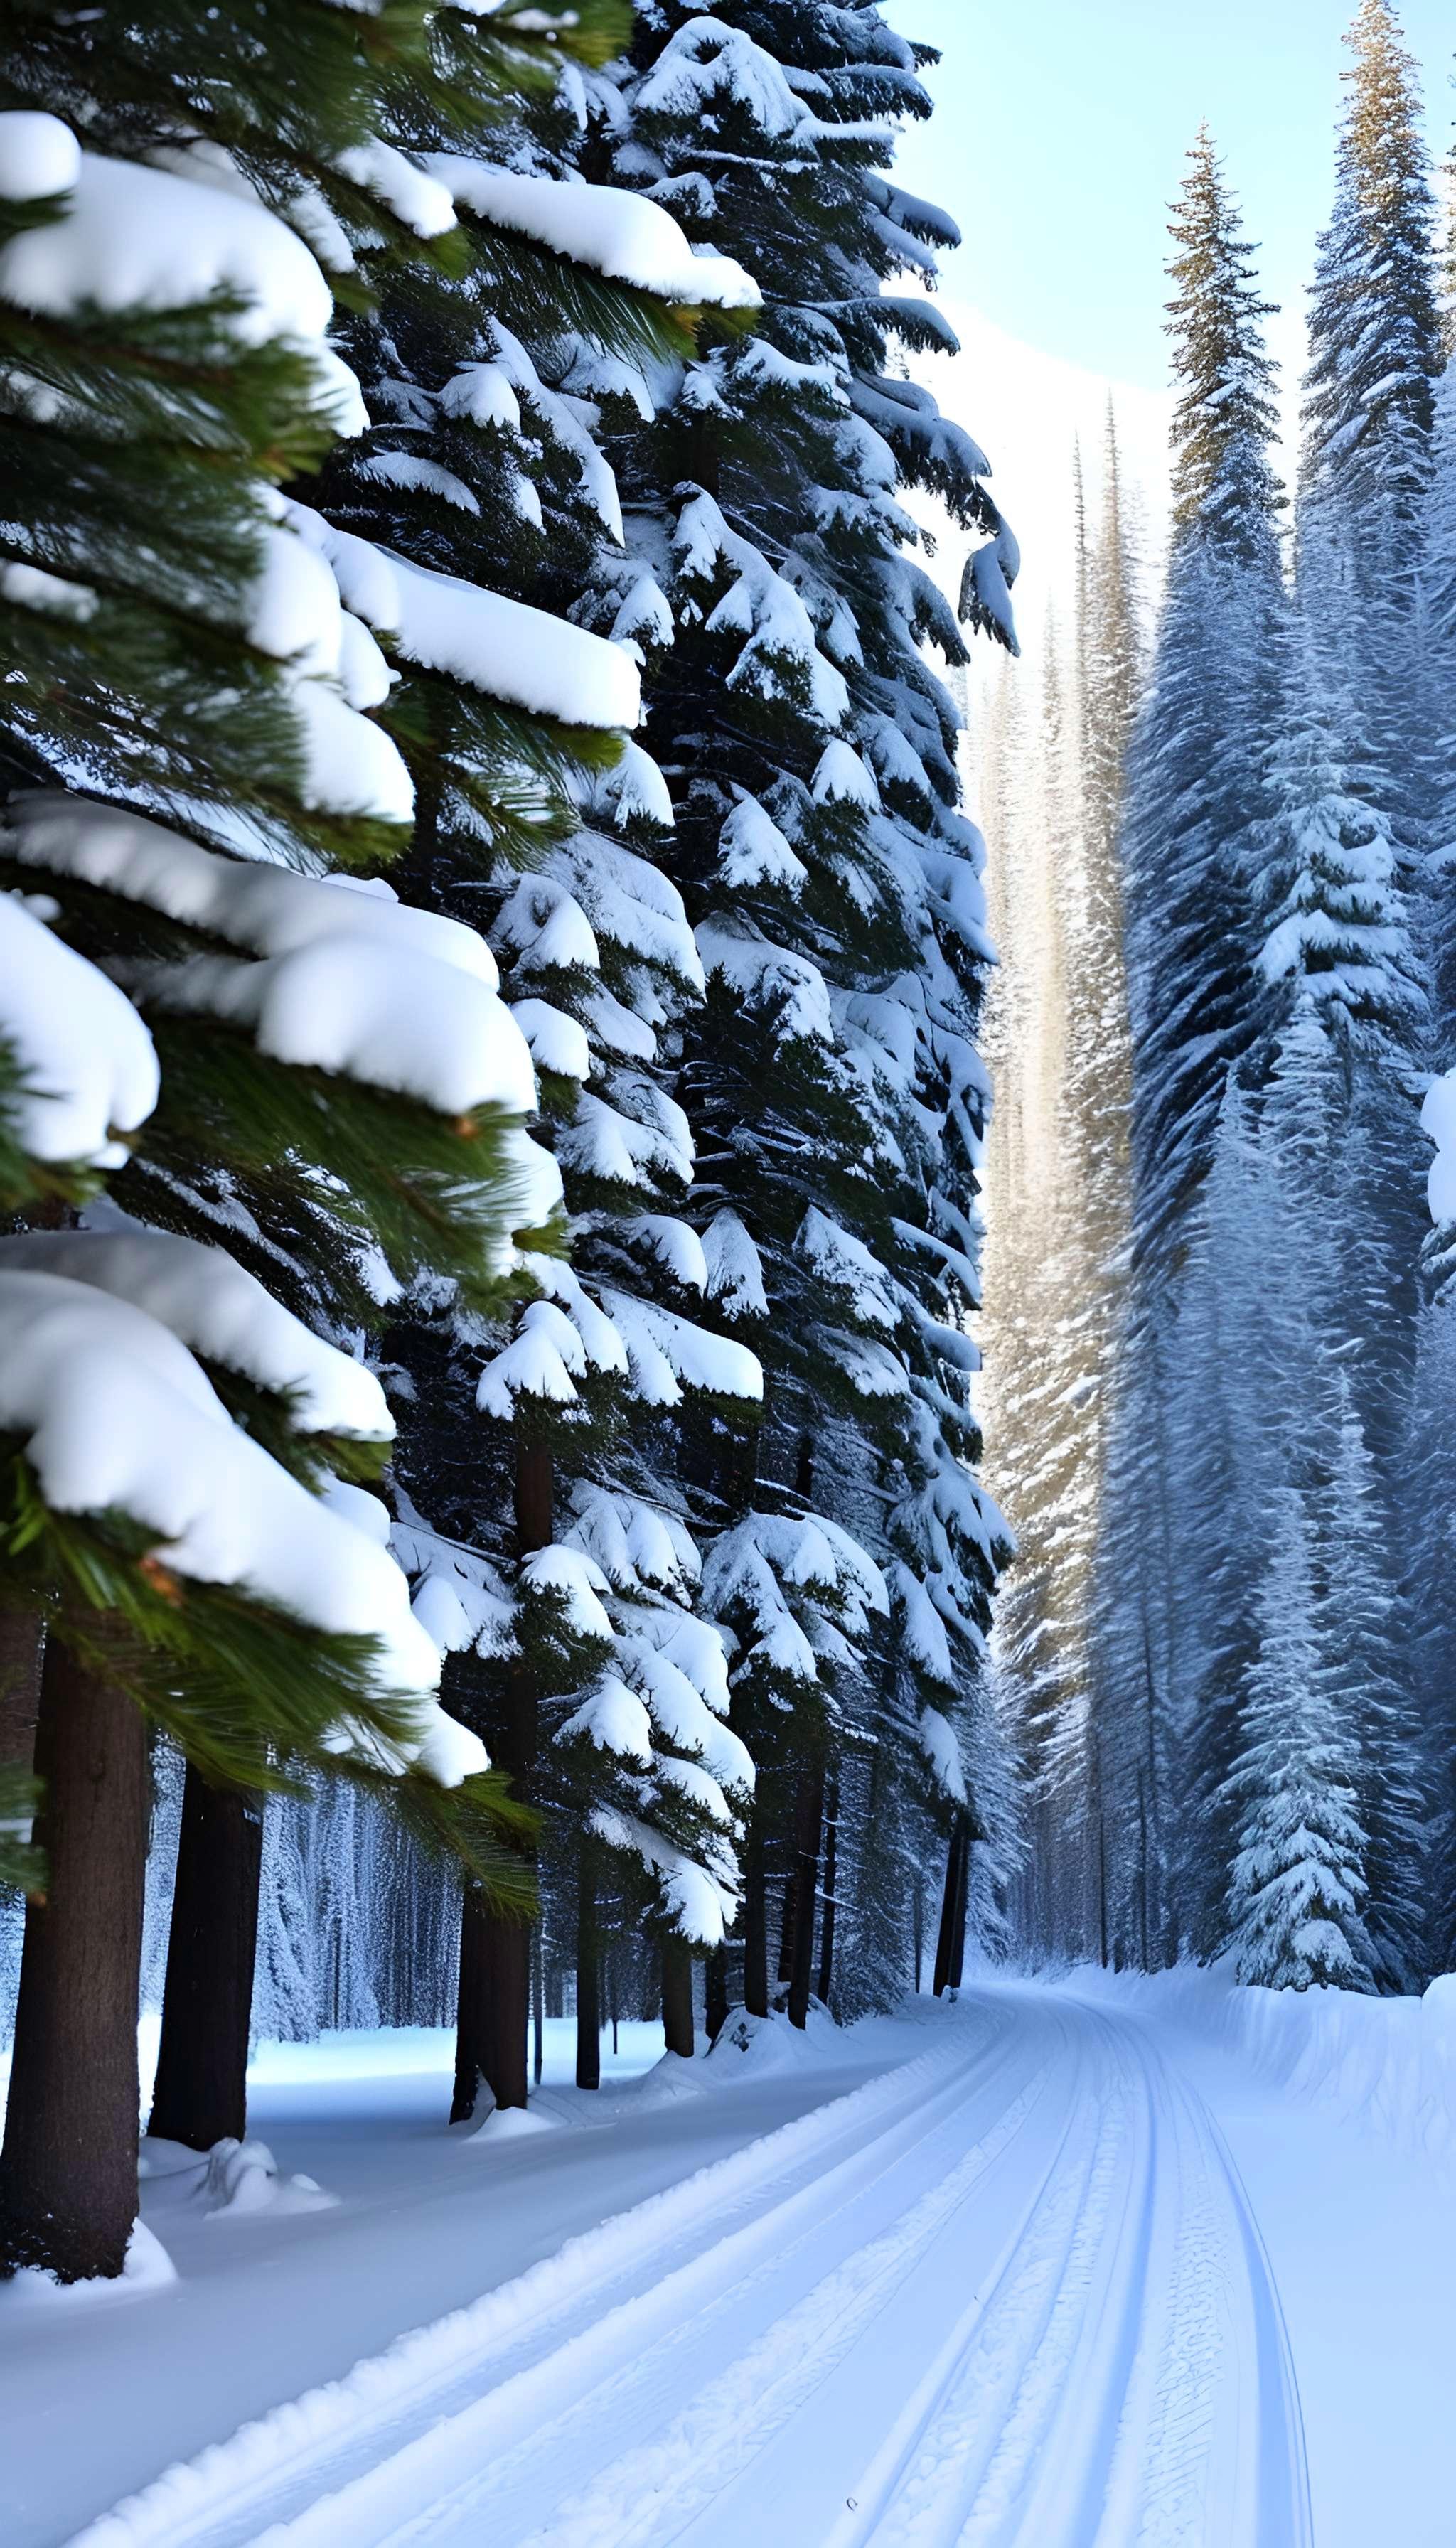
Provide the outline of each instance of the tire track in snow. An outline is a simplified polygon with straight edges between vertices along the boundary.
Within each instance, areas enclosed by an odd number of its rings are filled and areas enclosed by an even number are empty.
[[[419,2431],[435,2432],[462,2405],[497,2391],[524,2365],[556,2359],[584,2324],[599,2324],[643,2284],[653,2293],[682,2260],[716,2253],[739,2228],[757,2229],[794,2193],[833,2183],[836,2171],[909,2128],[912,2133],[1012,2055],[1004,2019],[970,2039],[963,2030],[858,2088],[828,2097],[823,2105],[575,2238],[520,2277],[362,2362],[348,2375],[284,2406],[160,2477],[78,2533],[69,2548],[239,2548],[401,2452]],[[349,2535],[335,2529],[330,2548]]]
[[[287,2456],[287,2412],[255,2429],[243,2499],[226,2502],[228,2446],[83,2535],[90,2548],[1310,2548],[1299,2410],[1277,2297],[1242,2188],[1210,2116],[1138,2024],[1046,1989],[969,1991],[940,2048],[579,2239],[522,2279],[339,2383],[319,2440]]]

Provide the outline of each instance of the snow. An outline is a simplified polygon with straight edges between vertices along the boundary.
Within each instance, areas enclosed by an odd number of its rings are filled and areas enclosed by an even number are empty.
[[[396,1428],[379,1382],[365,1365],[319,1339],[223,1249],[170,1233],[133,1228],[123,1231],[38,1232],[0,1238],[0,1273],[17,1269],[51,1273],[98,1289],[145,1311],[204,1359],[244,1374],[266,1390],[294,1395],[290,1420],[301,1429],[388,1441]]]
[[[1427,1181],[1428,1206],[1432,1222],[1440,1228],[1456,1221],[1456,1070],[1434,1080],[1426,1091],[1420,1114],[1421,1127],[1436,1148],[1436,1155],[1429,1166]]]
[[[170,2247],[178,2277],[136,2305],[96,2307],[94,2289],[0,2297],[0,2446],[11,2548],[214,2548],[266,2535],[293,2548],[386,2540],[411,2524],[444,2548],[489,2535],[501,2548],[691,2536],[703,2548],[741,2548],[745,2538],[864,2548],[966,2535],[1052,2548],[1132,2548],[1138,2539],[1294,2548],[1447,2548],[1456,2455],[1447,2392],[1456,2328],[1456,2260],[1447,2135],[1428,2146],[1420,2115],[1452,2106],[1447,1983],[1420,2003],[1235,1991],[1223,1974],[1183,1971],[1149,1980],[1083,1971],[1050,1985],[975,1970],[956,2006],[923,2000],[840,2034],[813,2008],[807,2033],[735,2013],[710,2056],[664,2062],[659,2027],[626,2025],[594,2098],[572,2087],[573,2021],[547,2020],[545,2076],[521,2129],[446,2132],[453,2038],[416,2029],[257,2049],[249,2119],[283,2176],[311,2175],[339,2197],[329,2210],[209,2215],[191,2177],[148,2176],[142,2215]],[[1370,2049],[1422,2033],[1433,2050],[1422,2084]],[[1278,2060],[1258,2050],[1277,2010]]]
[[[381,1684],[417,1696],[416,1729],[407,1739],[408,1754],[446,1785],[487,1766],[482,1745],[435,1706],[439,1653],[410,1612],[407,1580],[385,1550],[331,1513],[233,1424],[186,1348],[160,1322],[130,1303],[51,1273],[3,1270],[0,1274],[0,1425],[21,1436],[46,1501],[57,1511],[82,1514],[125,1512],[156,1532],[158,1562],[178,1576],[246,1590],[326,1632],[370,1635],[379,1641]],[[389,1756],[379,1766],[397,1770],[403,1762]]]
[[[310,508],[291,502],[289,519],[330,562],[344,604],[410,663],[453,677],[489,695],[563,722],[606,729],[635,727],[640,719],[640,681],[637,666],[624,648],[525,603],[410,562],[352,533],[336,529]]]
[[[63,319],[89,305],[105,311],[184,309],[225,293],[242,305],[226,323],[242,343],[255,346],[273,339],[321,340],[332,315],[332,296],[318,262],[298,235],[263,207],[160,169],[81,152],[63,214],[52,222],[23,230],[0,249],[0,299],[39,315]],[[36,129],[53,120],[28,115],[4,121],[27,128],[9,143],[26,193],[38,172],[66,163],[62,144]]]
[[[718,874],[725,883],[738,888],[759,885],[780,886],[795,893],[808,881],[808,871],[758,799],[744,791],[719,833]]]
[[[149,905],[175,920],[263,956],[279,956],[339,933],[376,940],[390,950],[430,956],[495,989],[500,976],[488,946],[476,931],[441,914],[401,904],[388,884],[362,889],[359,879],[303,877],[274,865],[226,858],[128,810],[80,797],[35,790],[10,800],[1,839],[13,859]]]
[[[401,150],[373,136],[367,141],[339,152],[334,164],[340,172],[387,204],[397,217],[421,239],[432,239],[455,227],[455,211],[449,189],[415,166]]]
[[[30,201],[69,192],[77,183],[81,172],[81,149],[72,132],[56,118],[42,112],[22,111],[0,114],[0,197],[13,202]]]
[[[758,308],[761,294],[750,276],[729,257],[696,254],[673,217],[645,196],[610,187],[571,184],[525,175],[447,153],[431,153],[424,164],[460,204],[485,219],[537,240],[576,263],[674,303],[732,309]]]
[[[768,1305],[759,1250],[739,1216],[725,1206],[715,1215],[703,1236],[707,1297],[717,1303],[728,1318],[768,1317]]]
[[[134,1007],[116,985],[68,947],[16,894],[0,893],[0,1038],[11,1046],[27,1083],[15,1102],[16,1129],[23,1148],[36,1159],[119,1168],[131,1153],[126,1137],[136,1134],[153,1112],[159,1091],[159,1068],[151,1037]]]
[[[443,1114],[463,1118],[484,1107],[522,1117],[534,1112],[536,1093],[529,1048],[507,1007],[477,978],[422,955],[350,934],[346,925],[333,937],[256,962],[201,955],[174,964],[138,968],[139,983],[162,1008],[215,1016],[248,1028],[259,1050],[281,1062],[341,1074],[406,1095]]]

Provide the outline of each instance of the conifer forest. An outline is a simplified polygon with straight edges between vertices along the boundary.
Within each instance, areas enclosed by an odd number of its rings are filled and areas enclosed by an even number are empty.
[[[1456,168],[1446,71],[1391,0],[1291,0],[1330,69],[1283,102],[1323,174],[1295,368],[1243,202],[1263,172],[1192,117],[1139,210],[1166,376],[1157,469],[1132,457],[1110,352],[1096,434],[1053,414],[1057,482],[1043,496],[1003,382],[958,347],[1008,209],[989,126],[1008,129],[1031,195],[1059,181],[1040,99],[997,81],[1000,2],[862,0],[7,0],[0,22],[0,2533],[8,2548],[499,2542],[500,2548],[1440,2548],[1456,2479],[1440,2387],[1456,2341]],[[1114,84],[1138,112],[1141,0],[1113,0]],[[1196,70],[1220,50],[1211,11],[1176,37]]]

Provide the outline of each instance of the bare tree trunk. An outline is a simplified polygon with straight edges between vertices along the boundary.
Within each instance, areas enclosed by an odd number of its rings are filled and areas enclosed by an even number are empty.
[[[532,2015],[533,2037],[532,2074],[534,2086],[540,2087],[543,2073],[544,2036],[544,1937],[538,1926],[534,1936],[532,1950]]]
[[[795,1801],[792,1955],[788,1993],[787,2011],[791,2024],[802,2032],[806,2024],[812,1980],[818,1870],[824,1797],[825,1774],[822,1759],[816,1759],[801,1771]]]
[[[664,1942],[662,1957],[662,2008],[666,2050],[691,2060],[695,2049],[692,1987],[692,1958],[685,1941],[672,1937]]]
[[[838,1775],[831,1778],[825,1805],[823,1895],[818,1982],[818,1997],[827,2008],[831,1997],[836,1919],[837,1854],[839,1799]]]
[[[477,1886],[468,1883],[463,1887],[458,1984],[455,2074],[450,2123],[469,2121],[475,2114],[486,2057],[486,1966],[484,1943],[484,1905]]]
[[[710,2043],[715,2043],[727,2019],[729,2006],[726,1950],[720,1946],[708,1955],[705,1970],[705,2024]]]
[[[191,1764],[186,1773],[150,2133],[204,2151],[226,2137],[243,2139],[246,2129],[246,2078],[258,1918],[263,1809],[258,1796],[211,1786]]]
[[[453,2122],[475,2113],[479,2077],[486,2079],[499,2109],[524,2108],[528,2100],[528,2045],[530,2014],[530,1924],[492,1912],[480,1895],[467,1888],[463,1909]],[[501,1725],[491,1747],[496,1766],[509,1774],[514,1796],[528,1802],[539,1737],[539,1696],[528,1669],[522,1665],[512,1675]],[[517,1549],[522,1558],[551,1544],[554,1466],[549,1448],[521,1439],[516,1444],[515,1506]]]
[[[767,1908],[762,1825],[757,1804],[751,1811],[745,1861],[744,1941],[744,2007],[749,2016],[768,2018],[769,2006]]]
[[[963,1816],[957,1820],[949,1846],[934,1976],[934,1994],[943,1997],[948,1988],[956,1988],[963,1947],[965,1893],[962,1861],[965,1852],[968,1827]],[[957,1953],[957,1918],[959,1925]]]
[[[576,2083],[580,2089],[597,2090],[600,2082],[600,2025],[599,1970],[593,1874],[589,1859],[584,1855],[579,1886],[577,1946],[577,2039]]]
[[[23,2265],[45,2266],[63,2282],[120,2275],[137,2207],[138,2082],[136,2027],[149,1789],[146,1725],[138,1708],[50,1637],[45,1650],[35,1766],[46,1786],[45,1808],[35,1831],[48,1861],[47,1893],[28,1902],[4,2146],[0,2154],[0,2274]]]
[[[0,1768],[32,1772],[42,1678],[43,1624],[39,1614],[28,1611],[0,1611]]]
[[[968,1883],[970,1866],[971,1829],[968,1819],[962,1819],[960,1826],[960,1842],[956,1899],[951,1947],[950,1988],[953,1994],[957,1994],[962,1983],[968,1901]]]

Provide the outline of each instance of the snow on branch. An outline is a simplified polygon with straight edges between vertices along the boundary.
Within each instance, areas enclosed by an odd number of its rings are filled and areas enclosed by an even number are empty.
[[[158,1062],[150,1035],[134,1007],[114,983],[60,941],[22,897],[0,893],[0,1044],[8,1047],[20,1074],[20,1087],[9,1100],[21,1148],[36,1160],[112,1169],[126,1164],[129,1140],[153,1112],[159,1091]]]
[[[456,204],[497,225],[533,239],[582,266],[677,305],[756,310],[762,300],[756,283],[735,260],[713,253],[697,255],[672,215],[646,197],[617,188],[565,182],[523,174],[444,152],[426,155],[425,169],[448,189]]]

